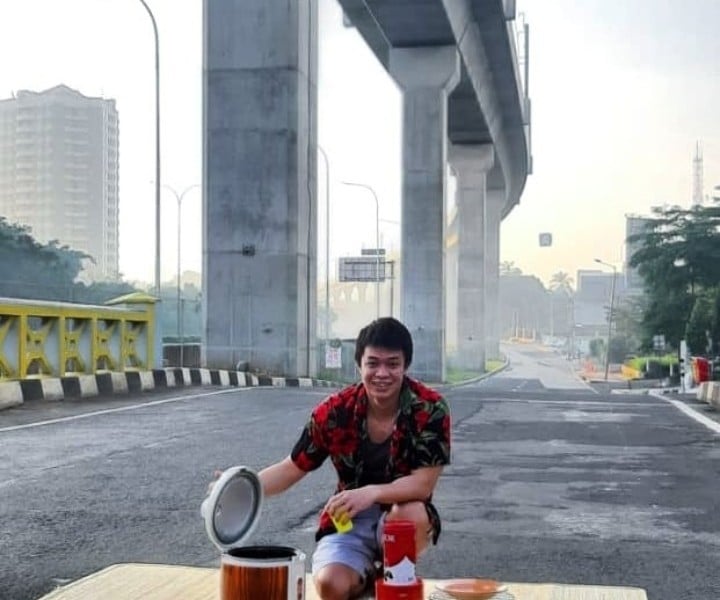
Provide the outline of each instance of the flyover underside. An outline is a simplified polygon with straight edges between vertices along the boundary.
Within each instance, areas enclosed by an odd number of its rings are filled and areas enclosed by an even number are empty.
[[[458,188],[456,201],[458,228],[450,255],[454,263],[440,262],[445,273],[430,278],[433,282],[422,293],[435,299],[449,280],[455,288],[447,293],[453,304],[446,308],[457,313],[451,323],[458,329],[450,335],[456,354],[453,360],[460,368],[483,369],[486,355],[494,359],[499,353],[499,333],[497,329],[499,240],[501,221],[518,202],[525,183],[529,162],[525,126],[525,100],[519,81],[514,34],[505,13],[505,2],[499,0],[339,0],[350,20],[391,75],[397,79],[392,57],[398,50],[456,48],[460,58],[460,79],[447,98],[447,140],[457,149],[467,148],[466,156],[489,156],[493,158],[465,161],[462,168],[454,168]],[[420,214],[425,213],[426,227],[436,210],[444,210],[444,184],[435,190],[431,186],[421,195],[415,186],[404,184],[403,189],[403,279],[401,291],[406,318],[421,347],[420,354],[427,357],[436,355],[442,336],[427,336],[426,325],[431,322],[430,311],[439,307],[420,298],[427,266],[418,273],[411,262],[421,257],[426,264],[435,264],[416,248]],[[417,143],[444,145],[446,140],[411,140],[404,131],[403,154],[415,155]],[[424,375],[432,377],[445,370],[441,360],[429,362],[434,366]],[[445,253],[444,243],[424,248],[428,253]],[[416,176],[404,161],[403,177],[415,182]],[[403,128],[413,127],[406,114]],[[399,81],[406,95],[410,91]],[[443,315],[443,326],[450,321]]]
[[[286,0],[247,0],[241,3],[220,3],[204,0],[204,275],[205,357],[207,366],[234,367],[235,362],[248,361],[253,368],[289,375],[311,375],[315,372],[316,272],[316,118],[317,4]],[[518,200],[526,178],[528,159],[513,42],[500,0],[338,0],[378,58],[404,91],[403,141],[402,314],[416,341],[414,373],[432,382],[444,379],[445,237],[446,143],[473,149],[492,147],[492,159],[483,168],[482,186],[466,190],[461,203],[468,210],[474,192],[483,209],[472,216],[482,242],[467,245],[473,234],[465,226],[458,259],[467,273],[458,273],[462,317],[457,326],[472,327],[473,363],[479,362],[485,351],[492,356],[496,348],[491,321],[497,310],[497,294],[493,292],[497,275],[500,220]],[[471,312],[482,287],[486,315],[481,324]],[[489,347],[479,348],[476,340],[489,330]],[[478,259],[484,261],[484,268],[471,273]]]
[[[519,75],[514,48],[514,35],[506,17],[503,0],[338,0],[349,19],[363,37],[379,61],[389,70],[391,48],[432,47],[455,45],[460,52],[462,68],[460,84],[451,92],[448,103],[448,138],[452,144],[495,145],[496,165],[488,176],[488,189],[505,189],[508,202],[501,213],[506,216],[519,200],[526,179],[528,163],[523,95],[519,83]]]

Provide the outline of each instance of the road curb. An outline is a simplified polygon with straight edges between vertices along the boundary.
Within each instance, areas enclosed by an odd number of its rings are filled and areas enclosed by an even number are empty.
[[[274,377],[243,372],[201,368],[163,368],[149,371],[105,372],[92,375],[67,376],[59,378],[35,378],[0,382],[0,410],[38,401],[56,401],[114,395],[124,395],[168,388],[183,387],[217,386],[228,387],[340,387],[340,383],[312,378],[296,377]]]

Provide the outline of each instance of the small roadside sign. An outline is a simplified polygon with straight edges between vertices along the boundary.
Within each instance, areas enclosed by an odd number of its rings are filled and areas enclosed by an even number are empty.
[[[665,336],[661,334],[653,336],[653,347],[655,351],[663,351],[666,346]]]
[[[338,369],[342,368],[342,361],[341,356],[342,352],[342,347],[334,347],[330,344],[326,344],[325,349],[325,368],[332,369]]]

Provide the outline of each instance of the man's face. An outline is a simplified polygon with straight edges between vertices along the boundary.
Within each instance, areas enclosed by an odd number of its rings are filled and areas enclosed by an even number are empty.
[[[387,406],[398,400],[401,387],[406,370],[404,353],[400,350],[393,350],[372,346],[367,346],[364,351],[360,363],[361,379],[367,391],[369,398],[380,406]]]

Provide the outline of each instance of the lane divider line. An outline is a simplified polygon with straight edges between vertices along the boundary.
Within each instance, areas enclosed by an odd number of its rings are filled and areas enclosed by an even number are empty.
[[[84,419],[92,417],[128,411],[170,403],[188,400],[193,400],[205,397],[236,392],[246,392],[252,390],[257,390],[263,388],[232,388],[203,393],[182,396],[178,396],[136,404],[113,408],[94,411],[82,414],[74,415],[19,425],[11,426],[0,428],[0,433],[15,431],[50,425]]]
[[[669,403],[685,414],[699,423],[705,426],[716,434],[720,434],[720,423],[717,422],[689,407],[683,402],[669,398],[656,392],[650,392],[650,395],[661,399]]]

